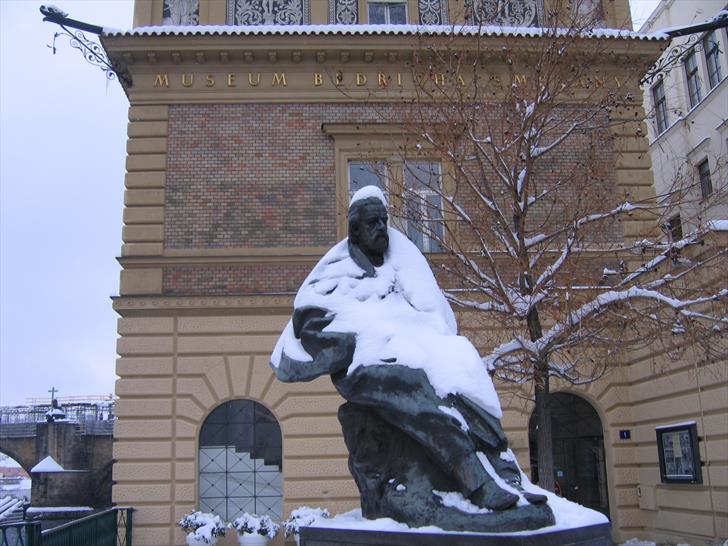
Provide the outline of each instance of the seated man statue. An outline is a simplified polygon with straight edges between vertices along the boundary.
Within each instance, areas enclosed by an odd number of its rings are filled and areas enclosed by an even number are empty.
[[[349,237],[329,250],[304,281],[295,299],[293,317],[279,339],[270,362],[281,381],[308,381],[327,373],[345,401],[338,413],[349,454],[349,466],[361,493],[363,514],[367,518],[389,517],[412,526],[435,525],[448,530],[509,531],[540,528],[554,523],[544,495],[523,490],[522,477],[500,423],[502,412],[492,381],[475,347],[464,337],[458,336],[454,315],[422,254],[403,234],[387,226],[386,200],[379,187],[367,186],[353,196],[349,210]]]

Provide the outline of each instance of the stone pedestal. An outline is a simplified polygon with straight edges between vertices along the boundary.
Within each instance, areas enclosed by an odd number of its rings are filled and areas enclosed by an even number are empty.
[[[450,533],[444,534],[359,530],[303,527],[300,531],[300,546],[467,546],[614,546],[611,536],[611,524],[603,524],[567,530],[527,535],[515,535],[483,533]]]

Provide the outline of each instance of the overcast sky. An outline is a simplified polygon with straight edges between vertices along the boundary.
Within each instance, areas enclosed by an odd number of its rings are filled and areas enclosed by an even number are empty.
[[[109,297],[118,291],[118,265],[115,259],[120,250],[127,100],[117,82],[107,83],[102,71],[86,63],[78,51],[70,47],[67,39],[58,37],[55,56],[50,48],[57,26],[43,21],[38,9],[41,3],[27,0],[0,0],[0,405],[23,403],[27,397],[42,397],[54,385],[62,396],[113,393],[116,331],[116,320]],[[114,27],[131,27],[132,0],[75,1],[55,0],[72,18]]]
[[[26,0],[0,0],[0,405],[23,404],[27,398],[48,396],[50,387],[58,389],[60,396],[105,395],[113,392],[116,332],[116,317],[109,297],[118,293],[118,265],[115,258],[119,253],[122,217],[127,101],[117,82],[107,82],[100,69],[88,65],[63,37],[58,37],[55,56],[49,46],[58,27],[42,21],[38,2]],[[54,0],[72,18],[105,26],[130,28],[133,0]],[[634,20],[642,23],[658,0],[632,0]]]

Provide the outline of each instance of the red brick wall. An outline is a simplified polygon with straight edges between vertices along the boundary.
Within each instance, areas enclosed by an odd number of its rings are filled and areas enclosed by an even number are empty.
[[[334,141],[321,130],[322,123],[349,122],[376,123],[394,115],[395,109],[361,104],[206,104],[169,106],[167,182],[165,196],[165,249],[198,249],[330,246],[336,242],[336,194]],[[619,199],[614,182],[612,144],[609,130],[602,129],[575,135],[551,155],[536,177],[540,188],[551,187],[558,179],[565,184],[553,194],[553,201],[533,211],[530,224],[536,234],[583,213],[611,208]],[[164,269],[163,291],[170,295],[245,294],[295,292],[311,266],[249,265],[171,266]],[[622,227],[615,222],[587,232],[587,240],[604,243],[621,241]],[[460,201],[477,219],[480,215],[471,198],[458,190]],[[499,112],[490,114],[494,121],[503,121]],[[471,236],[464,229],[460,235],[465,241]]]
[[[170,106],[165,218],[165,249],[202,249],[240,247],[258,248],[281,246],[329,246],[336,241],[335,215],[336,209],[334,141],[321,130],[321,123],[360,120],[367,106],[312,104],[201,104]]]
[[[296,292],[315,263],[289,265],[269,264],[202,266],[172,266],[164,269],[163,282],[165,294],[170,295],[232,295],[288,293]]]

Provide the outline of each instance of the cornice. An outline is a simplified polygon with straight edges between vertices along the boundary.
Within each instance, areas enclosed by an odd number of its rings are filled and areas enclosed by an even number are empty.
[[[112,307],[120,316],[137,316],[141,314],[152,313],[156,315],[213,313],[217,315],[250,314],[271,314],[290,313],[293,305],[294,294],[275,294],[231,296],[112,296]]]
[[[311,264],[320,259],[329,247],[306,247],[285,249],[277,248],[245,249],[234,248],[228,249],[198,249],[192,250],[182,249],[176,250],[167,248],[162,256],[125,256],[117,257],[117,261],[125,268],[178,266],[231,265],[289,264],[299,264],[304,263]]]
[[[460,36],[450,43],[445,36],[424,36],[408,34],[378,35],[354,35],[322,34],[318,35],[256,34],[230,35],[204,34],[184,35],[106,35],[100,38],[105,49],[115,61],[125,64],[131,71],[135,66],[172,67],[181,65],[193,67],[204,65],[264,65],[281,63],[322,65],[327,64],[381,63],[402,65],[410,62],[415,51],[438,41],[456,48],[475,44],[472,36]],[[502,48],[516,49],[524,55],[530,50],[538,51],[542,39],[536,36],[486,35],[479,38],[479,53],[483,59],[502,57]],[[637,40],[612,38],[605,50],[619,55],[652,57],[665,47],[666,40]],[[584,37],[582,43],[587,44],[599,38]]]

